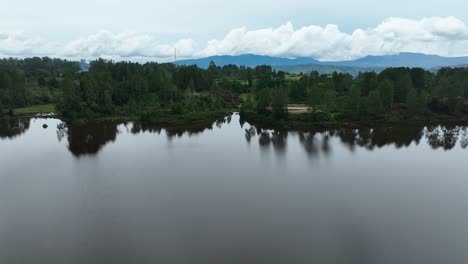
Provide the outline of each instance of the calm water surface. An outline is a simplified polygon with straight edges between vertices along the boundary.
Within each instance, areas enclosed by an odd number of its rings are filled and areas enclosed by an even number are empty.
[[[468,131],[467,127],[391,127],[299,132],[289,132],[258,129],[246,123],[241,126],[238,116],[234,115],[211,125],[185,129],[166,129],[134,123],[101,123],[79,127],[67,125],[56,119],[29,119],[0,121],[0,263],[11,264],[38,263],[83,263],[90,264],[113,263],[349,263],[468,263]]]

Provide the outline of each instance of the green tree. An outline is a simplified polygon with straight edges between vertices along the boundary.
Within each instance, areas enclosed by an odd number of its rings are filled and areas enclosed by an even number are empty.
[[[251,95],[249,95],[243,102],[240,109],[240,113],[243,114],[247,114],[253,112],[254,112],[255,108],[255,104],[253,99]]]
[[[406,97],[411,88],[413,88],[412,80],[410,75],[408,71],[410,69],[400,69],[398,73],[398,76],[396,76],[395,89],[394,88],[395,94],[395,101],[399,103],[403,103],[406,101]],[[402,73],[399,72],[401,71]]]
[[[266,88],[263,89],[259,91],[257,98],[257,106],[256,108],[258,113],[260,114],[264,114],[268,112],[268,108],[270,107],[272,99],[272,97],[270,89]]]
[[[351,88],[349,97],[346,103],[345,114],[346,115],[355,119],[359,117],[360,110],[361,106],[361,88],[358,84],[354,84]]]
[[[448,105],[451,112],[455,114],[459,112],[462,106],[461,106],[463,102],[463,93],[464,93],[462,85],[459,83],[452,82],[447,88],[446,91],[448,101]]]
[[[361,89],[361,92],[363,96],[368,96],[371,91],[376,89],[378,82],[378,75],[374,72],[368,72],[364,73],[360,73],[356,80],[355,85],[359,85]]]
[[[312,110],[314,113],[318,111],[318,106],[322,104],[323,102],[323,98],[324,92],[322,88],[321,88],[317,85],[311,85],[313,86],[309,89],[308,98],[308,105]]]
[[[283,118],[287,116],[288,112],[288,108],[287,92],[285,88],[281,87],[274,89],[272,100],[272,108],[273,114],[275,118]]]
[[[371,117],[376,119],[381,117],[384,111],[383,104],[382,104],[380,92],[377,90],[370,92],[370,93],[367,99],[367,111],[368,113]]]
[[[418,112],[418,104],[417,93],[415,89],[413,88],[411,89],[410,89],[407,95],[406,101],[407,109],[409,115],[412,116],[416,115]]]
[[[332,112],[336,105],[336,101],[337,93],[335,90],[326,90],[323,95],[323,104],[324,110],[328,112]]]
[[[221,71],[222,70],[218,67],[216,65],[214,61],[210,61],[210,63],[208,69],[208,70],[212,75],[216,77],[220,75]]]
[[[290,98],[295,102],[302,102],[306,100],[307,100],[307,90],[305,85],[304,85],[299,81],[295,82],[290,83]]]
[[[369,119],[372,115],[369,111],[369,100],[368,98],[370,95],[367,97],[361,97],[359,101],[360,108],[359,106],[359,120],[364,121],[368,121]]]
[[[82,103],[79,93],[78,95],[78,90],[74,87],[73,80],[70,76],[67,76],[62,83],[62,87],[63,95],[61,100],[57,104],[57,108],[64,116],[74,118],[81,116],[83,111],[82,107]]]
[[[418,93],[417,98],[417,112],[421,114],[425,112],[427,108],[427,101],[428,95],[426,91],[422,90]]]
[[[435,96],[439,98],[442,98],[446,96],[446,90],[451,85],[448,78],[444,76],[441,76],[438,81],[437,84],[434,89],[433,94]]]
[[[251,68],[248,68],[247,71],[247,77],[248,87],[252,87],[253,85],[253,73]]]
[[[394,91],[393,84],[389,81],[387,80],[383,80],[385,81],[380,82],[378,86],[378,90],[381,96],[382,103],[385,109],[391,109],[393,104],[394,98]]]

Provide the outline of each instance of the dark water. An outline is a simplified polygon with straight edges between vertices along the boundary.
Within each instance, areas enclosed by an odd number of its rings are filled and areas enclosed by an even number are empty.
[[[468,263],[468,131],[467,127],[392,127],[368,129],[298,132],[265,131],[246,124],[241,127],[237,115],[209,125],[186,129],[166,129],[138,124],[93,124],[81,127],[68,126],[55,119],[35,119],[0,121],[0,263],[10,264],[39,263],[279,263]]]

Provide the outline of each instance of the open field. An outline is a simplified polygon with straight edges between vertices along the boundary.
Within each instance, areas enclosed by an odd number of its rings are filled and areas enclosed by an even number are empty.
[[[43,113],[54,113],[56,112],[56,108],[54,104],[47,104],[43,105],[37,105],[24,108],[15,109],[15,113],[19,115],[27,115]]]
[[[252,95],[249,93],[245,93],[243,94],[242,94],[238,97],[240,97],[243,102],[244,100],[244,102],[248,99],[249,95]]]
[[[286,75],[286,80],[298,81],[302,79],[301,78],[304,76],[298,75]]]
[[[289,104],[288,107],[288,112],[291,114],[299,114],[308,113],[309,111],[309,107],[303,104]]]

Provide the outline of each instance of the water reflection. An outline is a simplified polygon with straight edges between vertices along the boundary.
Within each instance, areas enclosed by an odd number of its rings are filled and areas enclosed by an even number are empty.
[[[413,144],[419,145],[423,139],[434,149],[452,150],[459,143],[464,150],[468,147],[468,127],[449,126],[437,126],[427,127],[417,126],[395,127],[385,127],[350,129],[320,130],[293,132],[281,130],[270,130],[253,127],[245,129],[245,140],[250,144],[254,138],[258,136],[258,142],[261,150],[266,151],[271,147],[278,154],[283,155],[286,151],[289,134],[298,135],[299,141],[308,155],[312,157],[321,154],[327,156],[332,152],[330,140],[334,138],[338,139],[353,152],[357,147],[371,150],[393,145],[398,149],[408,147]],[[107,144],[115,141],[119,130],[119,123],[103,123],[82,125],[78,126],[63,123],[56,128],[59,140],[66,136],[69,143],[69,150],[76,156],[95,154]],[[157,134],[165,133],[169,141],[186,135],[190,137],[212,130],[215,126],[219,128],[224,124],[231,122],[231,118],[226,118],[207,123],[201,123],[185,127],[167,127],[139,122],[123,123],[122,127],[132,134],[148,133]]]
[[[422,139],[424,138],[433,149],[439,149],[450,150],[456,147],[458,142],[464,150],[468,145],[468,127],[452,126],[432,126],[428,127],[416,126],[406,126],[404,127],[386,127],[355,129],[343,129],[334,131],[335,135],[341,139],[342,143],[346,144],[350,149],[354,149],[357,146],[366,148],[371,150],[375,148],[381,148],[386,146],[393,145],[398,149],[405,147],[409,147],[412,144],[420,145]]]
[[[134,135],[142,133],[160,134],[165,132],[169,141],[175,138],[179,138],[185,135],[192,136],[203,133],[207,130],[212,130],[215,124],[219,129],[224,124],[231,122],[231,118],[223,118],[215,121],[196,123],[186,127],[166,127],[149,123],[135,122],[127,122],[123,123],[113,122],[93,122],[82,125],[76,125],[63,122],[57,126],[57,137],[60,142],[66,137],[68,141],[68,149],[74,156],[78,157],[86,155],[96,155],[103,147],[112,142],[116,141],[118,134],[123,130]]]
[[[31,119],[29,118],[18,118],[20,119],[12,118],[7,118],[5,119],[0,119],[0,138],[3,139],[12,139],[23,134],[24,133],[29,129]]]
[[[248,143],[251,143],[252,138],[255,137],[256,133],[256,131],[254,127],[250,127],[249,129],[245,129],[245,137]]]
[[[84,155],[91,155],[96,154],[107,144],[116,140],[118,132],[119,132],[117,123],[109,122],[102,122],[98,123],[90,123],[83,125],[78,125],[62,123],[57,126],[57,134],[59,142],[66,137],[68,141],[68,148],[73,155],[77,157]]]
[[[459,140],[461,144],[461,147],[465,149],[468,145],[467,143],[468,141],[467,132],[468,128],[464,127],[465,128],[459,127],[428,127],[426,130],[427,140],[428,144],[435,149],[441,148],[445,150],[449,150],[453,149],[456,145]]]
[[[454,126],[432,126],[428,127],[418,126],[406,126],[384,127],[352,129],[348,128],[329,130],[316,130],[293,132],[263,129],[252,126],[245,130],[245,140],[250,144],[255,136],[258,136],[258,141],[260,148],[264,150],[272,146],[276,152],[284,152],[287,146],[287,141],[288,135],[297,135],[301,144],[308,155],[313,157],[319,154],[329,155],[332,151],[331,147],[330,140],[334,138],[338,139],[353,152],[357,147],[371,150],[388,146],[394,146],[398,149],[403,148],[407,148],[413,144],[419,145],[423,139],[434,149],[453,150],[459,143],[461,148],[466,149],[468,146],[468,127]]]
[[[366,148],[370,150],[377,148],[381,148],[389,145],[393,145],[397,148],[407,147],[414,143],[418,145],[425,132],[425,128],[417,126],[401,126],[397,127],[382,127],[372,128],[350,129],[341,129],[333,131],[333,134],[340,138],[341,142],[353,149],[357,146]]]
[[[187,134],[189,137],[197,135],[207,131],[213,130],[214,126],[221,128],[224,124],[228,124],[232,121],[230,117],[226,117],[213,121],[193,123],[186,126],[163,126],[156,124],[138,122],[134,122],[126,123],[124,127],[128,128],[130,127],[129,131],[133,134],[147,133],[156,134],[161,134],[161,132],[165,132],[169,140],[171,140],[174,138],[179,138]]]
[[[327,156],[331,153],[330,140],[330,136],[328,132],[321,133],[315,132],[299,132],[299,140],[301,144],[304,148],[306,152],[309,156],[313,157],[317,155],[321,152]]]
[[[460,126],[381,126],[372,128],[366,127],[355,129],[346,128],[329,130],[315,130],[292,132],[281,130],[271,130],[252,126],[247,123],[241,124],[244,129],[246,143],[250,144],[256,140],[262,151],[267,151],[271,148],[278,154],[282,155],[286,152],[288,144],[288,137],[297,137],[307,154],[312,157],[320,154],[329,155],[332,151],[330,140],[337,139],[352,151],[359,147],[371,150],[393,145],[396,149],[409,147],[413,144],[419,145],[422,141],[434,149],[451,150],[458,145],[465,150],[468,146],[468,127]],[[225,125],[230,125],[235,116],[230,116],[212,121],[195,123],[188,126],[182,126],[168,127],[159,125],[137,122],[128,122],[124,123],[110,122],[89,123],[84,125],[78,125],[62,123],[57,126],[58,141],[62,141],[65,137],[68,142],[68,149],[74,156],[79,157],[83,155],[95,155],[106,145],[117,140],[118,135],[121,131],[134,135],[142,133],[159,134],[164,133],[170,141],[176,138],[180,138],[185,135],[189,137],[201,134],[216,128],[220,129]],[[33,119],[27,118],[18,118],[14,119],[0,119],[0,139],[12,139],[27,132]]]
[[[468,210],[464,210],[468,192],[464,172],[468,169],[459,150],[468,146],[468,128],[457,126],[419,126],[297,131],[267,130],[247,124],[240,129],[237,116],[202,124],[171,128],[136,122],[121,123],[117,122],[97,123],[80,126],[63,123],[55,119],[0,122],[1,135],[5,138],[22,133],[26,134],[13,140],[0,141],[0,188],[0,208],[3,213],[0,223],[0,263],[100,263],[149,263],[156,259],[163,263],[444,263],[466,263],[467,255],[461,242],[468,240]],[[49,254],[53,248],[60,248],[60,254]],[[449,256],[457,256],[465,261],[453,261]],[[49,129],[42,129],[43,122],[49,125]],[[350,158],[350,149],[357,152]],[[405,147],[412,151],[397,151]]]

